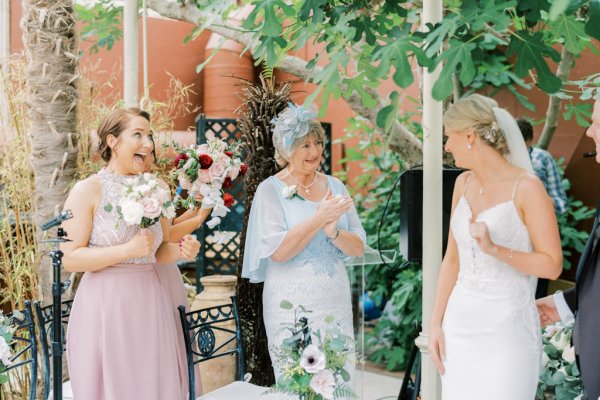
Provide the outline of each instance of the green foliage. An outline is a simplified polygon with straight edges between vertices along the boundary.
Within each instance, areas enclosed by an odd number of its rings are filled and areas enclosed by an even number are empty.
[[[583,251],[589,235],[587,231],[579,230],[578,225],[583,221],[594,217],[595,210],[587,207],[579,200],[574,199],[572,196],[568,196],[567,207],[566,211],[557,217],[561,239],[561,244],[563,251],[563,268],[567,270],[572,269],[572,264],[568,259],[574,252],[580,255]],[[563,189],[567,193],[571,186],[570,181],[564,177],[564,169],[563,167],[564,159],[561,158],[556,162]]]
[[[416,70],[419,66],[431,69],[444,63],[440,77],[432,89],[435,99],[444,100],[455,90],[469,92],[488,89],[491,93],[506,88],[527,108],[534,109],[527,97],[517,91],[518,86],[529,89],[533,83],[548,93],[557,93],[564,85],[547,63],[560,62],[560,46],[564,46],[577,58],[585,48],[594,48],[591,38],[600,39],[600,24],[594,22],[600,20],[600,0],[446,0],[442,22],[427,25],[424,31],[419,30],[423,13],[422,2],[411,0],[344,1],[340,0],[248,0],[253,9],[241,25],[259,46],[252,56],[274,68],[284,55],[298,50],[310,43],[320,50],[307,60],[306,69],[312,70],[317,88],[306,101],[311,102],[320,96],[322,100],[321,114],[325,114],[329,99],[357,95],[365,108],[376,108],[378,128],[389,130],[399,117],[394,104],[392,95],[388,104],[377,104],[370,91],[391,79],[399,90],[414,83]],[[80,19],[87,22],[83,37],[98,36],[98,46],[110,47],[119,36],[112,26],[118,25],[120,8],[112,6],[110,0],[102,0],[82,14]],[[233,1],[194,0],[194,4],[203,12],[203,16],[186,41],[197,37],[217,17],[226,18],[232,9]],[[319,67],[318,60],[328,60]],[[458,82],[452,79],[456,74]]]
[[[75,4],[76,19],[83,22],[80,34],[81,39],[93,43],[89,50],[91,54],[97,53],[99,49],[104,47],[108,50],[111,50],[115,42],[121,40],[123,33],[121,25],[122,21],[123,6],[114,4],[112,0],[99,0],[88,6],[80,4]]]
[[[581,398],[582,390],[582,384],[580,374],[575,361],[575,351],[571,343],[572,339],[573,325],[563,326],[560,322],[545,328],[542,335],[543,348],[542,363],[542,367],[536,395],[536,399],[544,400],[546,393],[554,394],[556,399],[573,400],[577,398]]]
[[[403,169],[403,162],[396,154],[386,150],[384,141],[363,118],[350,119],[345,140],[359,137],[359,145],[348,149],[347,156],[342,162],[360,162],[362,173],[351,186],[357,191],[354,195],[363,226],[367,234],[369,246],[376,249],[397,249],[399,241],[399,230],[401,222],[399,218],[400,206],[399,187],[393,188],[396,180]],[[368,334],[366,352],[370,360],[385,365],[388,370],[398,370],[404,368],[410,354],[416,333],[416,327],[421,325],[421,298],[422,276],[419,265],[407,264],[399,255],[391,265],[381,265],[366,270],[366,290],[385,297],[392,305],[393,313],[380,318],[372,333]],[[410,127],[416,132],[420,132],[420,125],[414,124]],[[388,199],[386,214],[382,224],[382,216]],[[410,125],[408,118],[404,123]]]

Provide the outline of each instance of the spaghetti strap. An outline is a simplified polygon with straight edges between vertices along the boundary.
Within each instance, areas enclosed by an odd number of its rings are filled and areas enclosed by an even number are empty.
[[[527,173],[522,173],[517,179],[514,186],[512,196],[512,200],[514,201],[515,196],[518,185],[520,181],[523,176],[527,175]]]
[[[465,195],[466,191],[468,184],[468,183],[470,179],[473,174],[473,173],[471,170],[467,175],[465,181],[462,194],[463,198]]]

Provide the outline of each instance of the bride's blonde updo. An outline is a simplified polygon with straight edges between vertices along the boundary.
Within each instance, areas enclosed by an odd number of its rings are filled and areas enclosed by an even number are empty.
[[[472,128],[482,141],[495,149],[503,155],[509,154],[509,149],[505,137],[497,123],[495,118],[493,109],[499,105],[496,101],[488,97],[477,94],[473,94],[460,99],[453,104],[449,106],[444,115],[443,121],[445,128],[454,131],[461,132]]]

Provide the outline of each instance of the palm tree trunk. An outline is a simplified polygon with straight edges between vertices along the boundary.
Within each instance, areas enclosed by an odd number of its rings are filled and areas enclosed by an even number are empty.
[[[284,109],[290,100],[291,84],[286,83],[277,88],[272,80],[267,81],[261,76],[261,85],[250,82],[243,82],[241,97],[244,102],[240,108],[237,123],[244,146],[245,161],[249,167],[244,183],[245,203],[245,209],[250,210],[256,189],[261,182],[279,171],[274,156],[275,150],[273,146],[270,121]],[[240,279],[238,284],[237,293],[244,345],[245,365],[245,371],[253,374],[252,382],[261,386],[270,386],[275,383],[275,379],[270,358],[263,316],[262,298],[263,284],[251,284],[247,279]],[[248,225],[249,212],[245,212],[240,243],[244,244]],[[241,275],[244,255],[244,248],[242,244],[239,258],[238,275]]]
[[[53,217],[57,211],[61,210],[76,172],[77,144],[76,124],[78,44],[76,39],[73,0],[23,0],[23,17],[21,24],[25,49],[28,58],[27,75],[31,126],[29,131],[35,180],[34,203],[35,208],[33,221],[36,226]],[[47,303],[52,299],[52,271],[49,257],[44,257],[38,267],[38,275],[42,299]],[[38,227],[37,237],[38,241],[44,236]]]

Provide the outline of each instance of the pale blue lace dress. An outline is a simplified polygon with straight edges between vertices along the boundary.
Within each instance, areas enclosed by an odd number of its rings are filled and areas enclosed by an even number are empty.
[[[271,355],[276,377],[280,374],[280,367],[272,350],[291,334],[282,328],[281,324],[291,324],[294,319],[294,312],[280,308],[281,300],[287,300],[296,305],[301,305],[312,312],[307,316],[314,329],[322,329],[328,327],[324,320],[328,316],[333,316],[345,334],[353,338],[353,321],[349,278],[343,263],[344,254],[328,240],[323,231],[319,231],[304,250],[287,262],[281,263],[272,261],[270,257],[280,245],[289,229],[304,222],[316,212],[319,202],[283,197],[283,191],[285,184],[276,177],[270,177],[259,185],[254,198],[250,214],[245,246],[244,261],[242,276],[255,283],[264,281],[263,302],[264,319]],[[338,228],[358,235],[365,244],[365,232],[361,225],[355,207],[340,218]],[[328,176],[328,183],[334,195],[349,195],[343,183],[336,178]],[[346,366],[353,377],[354,364]]]

